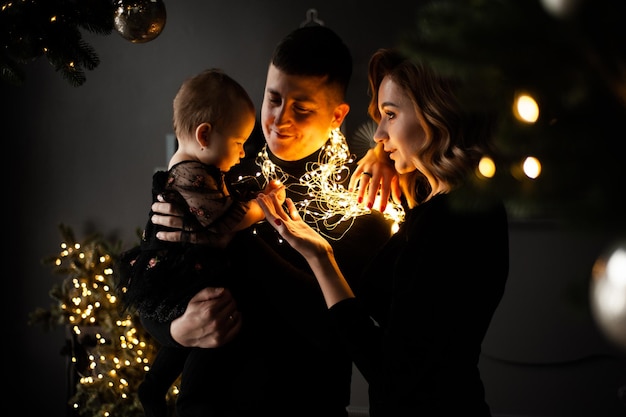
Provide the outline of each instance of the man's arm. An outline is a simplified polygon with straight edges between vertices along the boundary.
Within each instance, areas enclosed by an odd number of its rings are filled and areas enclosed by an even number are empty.
[[[156,235],[158,239],[165,241],[179,242],[183,240],[196,244],[210,243],[208,237],[202,233],[197,233],[192,230],[182,230],[184,222],[182,213],[179,212],[174,205],[165,201],[162,195],[157,195],[158,202],[153,203],[151,207],[153,214],[151,218],[152,223],[174,229],[180,229],[175,231],[159,231]],[[251,205],[241,224],[235,229],[238,230],[248,227],[264,218],[264,214],[258,204],[255,200],[251,200]],[[271,181],[263,192],[270,194],[275,194],[283,202],[286,196],[284,185],[275,181]]]
[[[163,345],[174,346],[211,348],[220,346],[232,340],[241,328],[241,320],[236,303],[230,291],[224,288],[207,287],[196,294],[189,302],[183,315],[175,319],[170,323],[161,323],[142,317],[142,322],[147,331]],[[159,194],[158,201],[151,206],[153,213],[151,222],[176,229],[181,229],[183,225],[182,213],[177,210],[176,206],[167,202]],[[171,232],[158,232],[157,237],[162,240],[179,241],[183,238],[182,233],[186,233],[188,241],[194,243],[200,243],[206,238],[205,234],[179,230]]]

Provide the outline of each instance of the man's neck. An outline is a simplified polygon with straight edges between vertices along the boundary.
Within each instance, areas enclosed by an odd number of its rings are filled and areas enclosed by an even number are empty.
[[[297,181],[308,172],[312,164],[319,162],[323,146],[309,155],[301,159],[293,161],[288,161],[281,159],[272,153],[268,146],[266,144],[256,162],[263,168],[267,166],[269,169],[280,170],[282,173],[275,172],[279,180],[281,176],[288,176]],[[288,178],[283,178],[282,181],[288,181]],[[270,167],[273,163],[274,167]]]

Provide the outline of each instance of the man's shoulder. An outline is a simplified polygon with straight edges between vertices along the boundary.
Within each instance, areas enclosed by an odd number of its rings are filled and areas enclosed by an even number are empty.
[[[392,233],[393,220],[387,218],[379,211],[374,210],[367,214],[359,216],[355,219],[354,225],[357,230],[367,233],[382,235],[389,239]]]
[[[371,211],[370,213],[357,216],[351,219],[340,222],[336,226],[332,231],[333,237],[340,237],[337,241],[350,241],[351,244],[361,244],[365,243],[370,244],[386,242],[392,234],[393,221],[389,219],[385,218],[383,214],[377,211]]]

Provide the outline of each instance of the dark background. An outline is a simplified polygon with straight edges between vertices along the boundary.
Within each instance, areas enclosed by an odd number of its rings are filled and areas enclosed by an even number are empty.
[[[1,122],[5,161],[4,197],[5,229],[4,274],[5,360],[13,371],[5,371],[5,382],[21,414],[59,417],[65,415],[66,358],[59,353],[65,342],[64,330],[47,331],[27,325],[28,313],[53,302],[47,294],[53,283],[62,280],[40,261],[59,252],[61,240],[58,224],[63,223],[73,228],[79,240],[95,231],[128,246],[136,241],[135,229],[143,226],[149,206],[152,171],[167,165],[166,137],[171,134],[171,102],[182,80],[208,67],[220,67],[243,84],[260,108],[268,60],[276,42],[306,19],[307,9],[316,8],[320,20],[339,33],[354,53],[354,74],[348,97],[352,109],[344,126],[348,136],[366,119],[367,94],[366,71],[368,58],[378,47],[393,46],[415,22],[415,2],[376,2],[368,0],[270,1],[226,1],[182,0],[166,1],[167,21],[164,31],[153,41],[135,45],[115,33],[108,36],[85,34],[102,61],[95,70],[87,72],[86,84],[73,88],[43,57],[28,65],[26,83],[19,87],[0,84],[3,107]],[[560,227],[556,221],[511,219],[511,273],[507,291],[485,341],[481,369],[495,416],[578,417],[625,416],[626,407],[618,392],[626,386],[625,347],[616,346],[605,338],[589,312],[588,295],[592,264],[619,235],[611,227],[582,232]],[[366,386],[356,373],[352,408],[356,411],[367,409]]]

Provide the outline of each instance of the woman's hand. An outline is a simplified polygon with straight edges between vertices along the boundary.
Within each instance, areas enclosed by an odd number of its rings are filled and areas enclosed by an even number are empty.
[[[349,188],[351,191],[356,189],[358,201],[363,203],[370,208],[375,208],[384,213],[390,195],[395,203],[400,203],[401,192],[398,180],[398,175],[394,167],[387,154],[383,149],[382,143],[378,143],[375,147],[370,149],[361,160],[357,162],[357,167],[350,179]],[[375,205],[380,190],[379,203]]]
[[[259,194],[257,201],[264,212],[267,220],[294,249],[304,256],[312,270],[319,284],[325,299],[328,308],[345,299],[355,297],[338,266],[334,256],[332,248],[329,242],[302,220],[292,199],[286,198],[287,212],[281,205],[276,195]]]
[[[332,253],[332,249],[328,241],[320,235],[305,222],[301,218],[293,201],[289,197],[285,201],[288,212],[283,208],[279,197],[275,193],[267,194],[260,193],[257,197],[257,201],[265,214],[267,220],[291,246],[303,255],[309,261],[313,258]]]
[[[208,287],[198,292],[189,302],[183,315],[171,322],[170,332],[175,341],[186,347],[214,348],[225,344],[232,340],[241,328],[241,318],[229,289]]]

